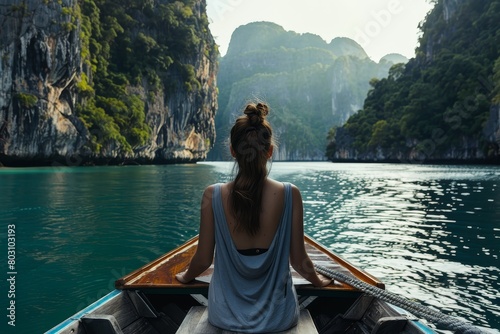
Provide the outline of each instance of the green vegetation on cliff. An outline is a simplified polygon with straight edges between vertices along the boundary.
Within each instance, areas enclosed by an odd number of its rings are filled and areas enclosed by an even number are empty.
[[[500,1],[478,0],[461,1],[458,5],[439,0],[421,27],[423,33],[415,58],[410,60],[405,66],[397,65],[391,69],[388,78],[370,81],[371,88],[361,110],[350,118],[344,126],[330,133],[331,142],[326,152],[330,159],[376,160],[380,158],[390,160],[417,159],[473,159],[481,156],[487,158],[498,155],[498,147],[483,133],[493,103],[499,103],[500,83],[500,51],[498,44],[500,33],[498,26],[500,19]],[[346,157],[345,152],[351,152]]]
[[[201,15],[193,14],[193,8],[200,5],[200,1],[192,0],[165,1],[155,2],[136,0],[119,1],[115,0],[84,0],[79,2],[79,13],[81,20],[82,57],[84,61],[84,70],[77,88],[79,92],[79,101],[77,107],[77,113],[88,129],[92,137],[93,149],[97,154],[106,145],[123,152],[129,152],[147,142],[151,131],[146,121],[146,102],[138,90],[145,90],[146,98],[159,91],[172,94],[179,90],[186,91],[197,91],[201,86],[195,75],[192,63],[194,53],[200,52],[215,59],[217,52],[215,45],[208,49],[201,49],[206,44],[199,42],[209,39],[208,21],[205,10],[201,10]]]

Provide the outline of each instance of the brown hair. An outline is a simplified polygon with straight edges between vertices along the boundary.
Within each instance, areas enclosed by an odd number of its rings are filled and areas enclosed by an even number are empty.
[[[262,192],[265,180],[268,174],[267,167],[267,162],[269,158],[269,152],[273,144],[272,129],[266,118],[269,112],[268,105],[261,103],[256,104],[248,104],[244,111],[245,115],[239,116],[231,130],[230,137],[232,150],[238,166],[238,171],[233,183],[233,187],[230,198],[230,206],[237,221],[236,225],[236,229],[241,229],[251,235],[255,235],[260,227],[260,216],[262,204]]]

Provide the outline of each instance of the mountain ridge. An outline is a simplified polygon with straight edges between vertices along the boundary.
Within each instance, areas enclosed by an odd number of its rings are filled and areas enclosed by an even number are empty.
[[[377,63],[370,59],[360,45],[351,39],[344,37],[334,38],[329,44],[315,34],[300,34],[290,31],[272,22],[255,22],[238,27],[233,33],[227,54],[220,58],[218,81],[219,89],[218,111],[216,115],[216,124],[217,138],[214,148],[208,155],[209,160],[226,160],[227,156],[225,143],[232,122],[245,103],[250,99],[255,98],[266,101],[272,109],[270,119],[278,134],[280,143],[275,155],[276,160],[325,160],[324,151],[329,124],[341,124],[360,107],[369,88],[369,81],[375,77],[381,78],[386,75],[393,64],[390,59]],[[404,56],[399,55],[399,60],[405,60]]]

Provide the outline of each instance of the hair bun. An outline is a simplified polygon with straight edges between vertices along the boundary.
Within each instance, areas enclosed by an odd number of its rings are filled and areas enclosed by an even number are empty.
[[[246,114],[251,123],[251,124],[262,123],[267,115],[269,114],[269,109],[267,105],[262,103],[257,103],[259,104],[248,104],[244,111],[244,114]]]

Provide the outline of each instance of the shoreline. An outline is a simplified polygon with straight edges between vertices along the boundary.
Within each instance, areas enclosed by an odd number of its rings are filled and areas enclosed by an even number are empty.
[[[42,167],[81,167],[104,166],[132,166],[155,165],[194,164],[201,162],[231,162],[228,160],[184,159],[186,158],[168,159],[125,158],[100,158],[64,157],[37,157],[27,158],[11,157],[0,155],[0,168],[19,168]],[[441,159],[409,160],[387,159],[376,160],[372,159],[366,160],[351,159],[321,160],[274,160],[271,162],[327,162],[339,164],[402,164],[425,165],[454,165],[458,166],[467,165],[481,165],[500,166],[500,157],[493,159],[471,159],[467,160],[457,159]]]

